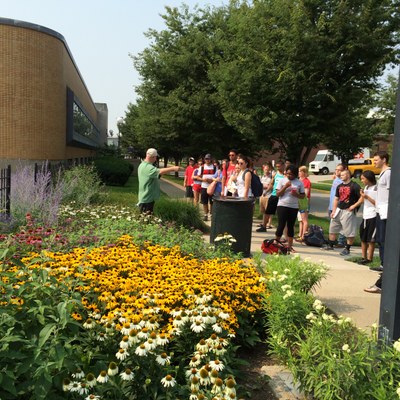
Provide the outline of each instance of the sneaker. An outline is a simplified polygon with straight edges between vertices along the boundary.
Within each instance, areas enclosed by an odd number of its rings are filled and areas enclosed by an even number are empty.
[[[328,244],[325,245],[321,248],[328,251],[330,250],[334,250],[334,247]]]
[[[362,265],[366,265],[372,262],[372,260],[368,260],[368,259],[361,258],[357,263],[357,264]]]
[[[364,291],[369,293],[380,294],[382,291],[383,290],[375,285],[373,285],[369,287],[364,289]]]
[[[368,268],[372,271],[381,272],[383,271],[383,266],[379,265],[381,266],[376,267],[372,267]]]
[[[266,227],[262,226],[261,226],[255,230],[257,231],[255,232],[266,232]]]
[[[342,252],[339,254],[342,256],[348,256],[350,254],[350,250],[346,248],[344,248]]]

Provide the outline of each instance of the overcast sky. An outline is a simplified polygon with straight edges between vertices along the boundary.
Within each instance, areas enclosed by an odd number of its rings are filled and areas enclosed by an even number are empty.
[[[65,39],[91,95],[95,102],[107,103],[109,114],[109,129],[116,131],[116,122],[118,118],[125,115],[128,103],[135,101],[135,95],[134,86],[139,84],[139,77],[133,66],[129,53],[136,55],[149,45],[148,39],[143,34],[151,28],[161,31],[164,27],[163,20],[159,15],[165,13],[165,6],[179,6],[184,3],[192,9],[196,4],[200,6],[208,5],[217,6],[228,4],[228,0],[208,0],[200,1],[188,0],[184,1],[178,0],[0,0],[0,17],[15,19],[45,26],[61,34]]]

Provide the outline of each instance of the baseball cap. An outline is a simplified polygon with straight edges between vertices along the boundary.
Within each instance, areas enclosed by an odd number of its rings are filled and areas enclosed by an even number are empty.
[[[189,161],[195,161],[195,160],[192,156],[191,158],[190,156]]]
[[[204,158],[207,159],[211,159],[211,154],[206,154]]]
[[[154,148],[149,148],[146,153],[148,156],[153,157],[158,157],[158,154],[156,149]]]

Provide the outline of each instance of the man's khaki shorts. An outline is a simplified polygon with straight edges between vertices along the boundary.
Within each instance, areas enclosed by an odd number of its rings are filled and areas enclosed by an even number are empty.
[[[333,218],[331,220],[329,228],[329,234],[337,234],[341,233],[347,237],[355,237],[357,230],[357,226],[356,213],[353,211],[344,210],[340,209],[336,216]]]

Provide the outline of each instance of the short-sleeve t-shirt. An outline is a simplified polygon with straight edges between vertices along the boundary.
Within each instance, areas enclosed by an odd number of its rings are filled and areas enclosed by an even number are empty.
[[[291,208],[298,209],[299,207],[299,198],[295,196],[291,193],[291,189],[292,188],[297,190],[298,193],[304,194],[305,192],[303,183],[299,179],[295,179],[291,180],[291,187],[289,188],[279,197],[278,206],[283,206]],[[286,176],[284,178],[279,180],[276,190],[280,190],[289,180]]]
[[[390,179],[391,173],[391,169],[389,168],[380,173],[377,184],[377,192],[376,209],[381,219],[387,219],[388,206],[389,200]]]
[[[364,199],[363,212],[363,219],[368,219],[375,218],[376,216],[376,207],[370,200],[366,199]],[[376,201],[377,193],[377,189],[376,185],[371,185],[373,186],[366,186],[364,189],[364,194],[368,196],[370,198]]]
[[[358,201],[360,194],[361,187],[356,183],[351,181],[347,183],[342,183],[337,186],[335,197],[339,198],[338,199],[338,208],[343,210],[347,209]]]
[[[150,203],[156,200],[160,197],[159,173],[159,169],[152,164],[144,160],[138,167],[139,193],[138,191],[138,203],[143,204]]]

